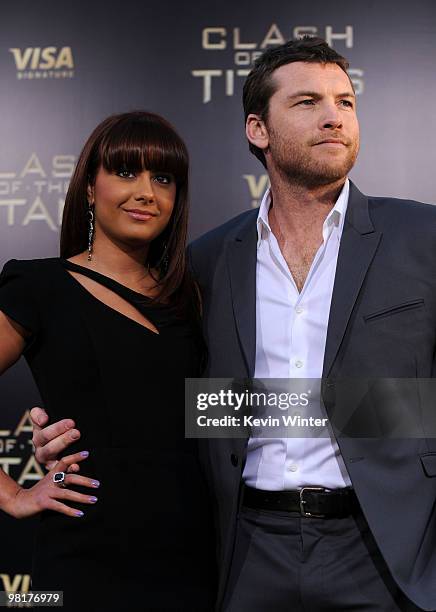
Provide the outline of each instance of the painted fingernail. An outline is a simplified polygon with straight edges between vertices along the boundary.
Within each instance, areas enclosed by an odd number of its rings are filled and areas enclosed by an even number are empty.
[[[93,503],[95,503],[98,499],[97,497],[93,496],[92,496],[88,499]]]
[[[89,451],[83,451],[79,454],[83,457],[85,457],[89,456]]]
[[[76,512],[76,516],[81,517],[84,515],[84,512],[79,510],[77,511]]]
[[[97,480],[93,480],[91,484],[93,485],[91,486],[98,487],[100,486],[100,482]]]

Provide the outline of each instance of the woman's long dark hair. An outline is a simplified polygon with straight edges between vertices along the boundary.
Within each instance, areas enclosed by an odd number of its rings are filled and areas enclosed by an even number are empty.
[[[116,172],[124,168],[135,173],[146,170],[172,173],[176,183],[176,198],[173,212],[166,228],[150,245],[147,262],[150,268],[158,270],[160,276],[156,280],[159,291],[157,301],[169,302],[192,312],[192,305],[198,312],[198,294],[187,268],[185,254],[188,219],[188,186],[189,158],[186,146],[171,124],[157,114],[141,111],[134,111],[108,117],[95,128],[85,144],[79,158],[67,192],[61,229],[60,252],[62,258],[69,258],[86,250],[88,245],[87,187],[94,184],[98,170],[102,165],[108,172]]]

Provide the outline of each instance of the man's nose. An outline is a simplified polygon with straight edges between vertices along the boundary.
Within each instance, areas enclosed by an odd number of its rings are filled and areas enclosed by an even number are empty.
[[[320,127],[324,129],[335,129],[342,126],[342,117],[340,112],[336,105],[337,104],[327,104],[323,109],[322,114],[320,118]]]
[[[153,184],[151,178],[150,173],[144,171],[138,179],[136,192],[134,198],[139,201],[143,201],[145,203],[153,203],[155,200],[155,196],[153,188]]]

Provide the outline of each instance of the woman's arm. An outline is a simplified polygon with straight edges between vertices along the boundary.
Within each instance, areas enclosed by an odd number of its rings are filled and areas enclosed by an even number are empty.
[[[80,438],[80,432],[74,428],[74,423],[71,419],[67,419],[46,428],[42,429],[34,418],[34,414],[43,421],[44,426],[48,421],[48,417],[43,410],[34,408],[31,414],[34,430],[33,442],[36,450],[36,457],[39,462],[45,465],[47,469],[51,469],[58,460],[58,456],[71,444]],[[0,311],[0,375],[15,363],[23,353],[26,343],[26,339],[32,335],[20,325]],[[79,465],[75,463],[68,468],[70,472],[80,471]]]
[[[20,325],[8,317],[2,312],[0,310],[0,375],[11,366],[19,359],[23,352],[26,344],[26,339],[30,334]]]
[[[43,478],[30,488],[25,489],[20,486],[0,468],[0,509],[17,518],[24,518],[36,514],[42,510],[49,509],[71,516],[82,516],[83,512],[70,507],[58,500],[67,500],[81,503],[92,504],[97,501],[97,497],[82,494],[60,486],[52,481],[55,472],[67,472],[71,465],[75,465],[87,457],[89,453],[83,451],[59,460],[51,471]],[[0,375],[16,362],[22,354],[26,344],[26,338],[30,335],[24,328],[0,311]],[[98,481],[74,474],[67,474],[64,484],[69,485],[73,484],[96,489],[99,485]]]

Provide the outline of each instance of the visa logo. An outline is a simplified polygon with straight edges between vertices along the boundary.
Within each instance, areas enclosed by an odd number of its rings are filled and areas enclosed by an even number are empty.
[[[56,47],[29,47],[24,49],[16,48],[10,48],[9,50],[13,55],[16,67],[18,71],[31,70],[45,70],[65,68],[74,69],[74,62],[71,47],[63,47],[58,50]]]

